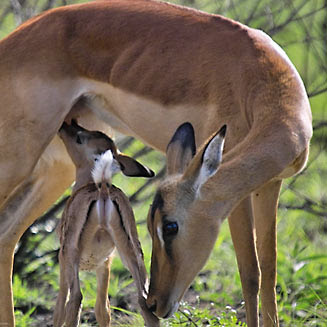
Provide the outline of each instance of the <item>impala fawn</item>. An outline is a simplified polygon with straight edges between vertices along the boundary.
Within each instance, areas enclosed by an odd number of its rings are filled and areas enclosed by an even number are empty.
[[[66,206],[58,229],[61,247],[59,256],[60,268],[60,289],[54,315],[54,326],[78,326],[81,308],[82,294],[80,290],[79,275],[79,270],[95,270],[97,279],[97,295],[95,309],[96,319],[101,327],[110,326],[110,306],[108,296],[110,265],[114,249],[116,247],[124,264],[130,271],[136,283],[138,291],[139,303],[147,326],[158,326],[158,319],[148,311],[145,305],[145,298],[147,278],[141,246],[139,242],[133,212],[128,199],[123,192],[111,183],[113,173],[122,170],[125,175],[134,176],[153,177],[153,172],[133,159],[119,153],[113,141],[103,133],[87,131],[73,122],[71,126],[64,123],[59,133],[76,167],[76,180],[71,197]]]

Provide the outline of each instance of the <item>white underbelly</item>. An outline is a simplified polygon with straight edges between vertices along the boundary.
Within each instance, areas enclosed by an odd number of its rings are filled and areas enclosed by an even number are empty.
[[[81,95],[87,96],[88,100],[88,105],[97,116],[116,130],[124,134],[135,136],[151,146],[165,152],[167,144],[178,126],[186,121],[190,121],[197,130],[201,130],[200,121],[203,126],[203,111],[208,112],[210,108],[202,109],[197,105],[178,105],[166,106],[152,100],[115,87],[109,84],[86,79],[80,79],[79,84]]]

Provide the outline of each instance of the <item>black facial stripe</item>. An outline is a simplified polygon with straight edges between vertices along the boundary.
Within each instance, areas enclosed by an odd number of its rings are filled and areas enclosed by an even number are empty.
[[[172,238],[166,239],[164,237],[164,240],[165,250],[168,257],[171,261],[173,260],[172,247],[172,243],[173,239]]]
[[[155,213],[157,209],[162,210],[164,206],[164,201],[160,192],[161,191],[157,191],[156,195],[155,195],[151,210],[151,219],[153,224]],[[168,258],[172,261],[173,260],[172,251],[172,242],[174,238],[174,237],[169,236],[165,236],[163,232],[162,233],[163,239],[166,253],[167,253]],[[168,221],[163,213],[162,215],[162,227],[165,223],[169,222]]]
[[[162,230],[162,235],[164,243],[165,248],[167,255],[171,261],[173,260],[172,247],[172,243],[175,237],[171,235],[165,235],[164,231],[163,233],[163,227]],[[162,221],[162,226],[170,222],[166,217],[167,216],[163,216]]]
[[[151,216],[152,222],[154,219],[155,212],[157,209],[161,210],[163,208],[164,202],[160,192],[157,192],[154,198],[154,199],[151,210]]]

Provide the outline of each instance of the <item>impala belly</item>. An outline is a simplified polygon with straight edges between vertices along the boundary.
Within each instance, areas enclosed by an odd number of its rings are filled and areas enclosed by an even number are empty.
[[[164,151],[172,134],[177,126],[185,121],[190,121],[199,132],[199,144],[207,137],[208,131],[206,130],[205,135],[200,134],[205,128],[206,121],[203,122],[203,111],[209,113],[218,105],[208,105],[209,108],[203,109],[204,105],[190,104],[176,105],[166,106],[146,97],[139,95],[120,89],[108,84],[91,80],[84,79],[80,81],[81,94],[86,98],[87,106],[94,112],[96,116],[110,125],[111,127],[124,134],[134,136],[155,148]],[[154,130],[160,131],[160,137],[155,137]],[[217,126],[220,126],[221,122],[217,119]],[[165,128],[162,128],[162,122],[165,122]],[[198,123],[202,120],[202,124]]]
[[[94,206],[84,227],[81,235],[81,239],[79,243],[81,247],[80,269],[85,270],[93,270],[100,266],[106,260],[112,255],[115,248],[114,242],[108,231],[103,229],[99,228],[99,224],[98,219]]]
[[[64,165],[68,166],[72,166],[72,161],[68,154],[64,145],[64,144],[60,138],[56,135],[46,148],[38,162],[38,163],[36,167],[37,170],[38,165],[40,165],[42,161],[46,164],[51,166],[55,164],[57,162]],[[74,174],[72,168],[72,175]]]

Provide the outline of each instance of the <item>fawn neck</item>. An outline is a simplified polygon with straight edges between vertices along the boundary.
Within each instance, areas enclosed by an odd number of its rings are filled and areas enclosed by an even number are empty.
[[[73,193],[81,187],[89,183],[93,182],[92,173],[91,175],[92,167],[90,166],[85,166],[81,167],[77,167],[76,170],[76,176],[75,183],[73,187]]]

